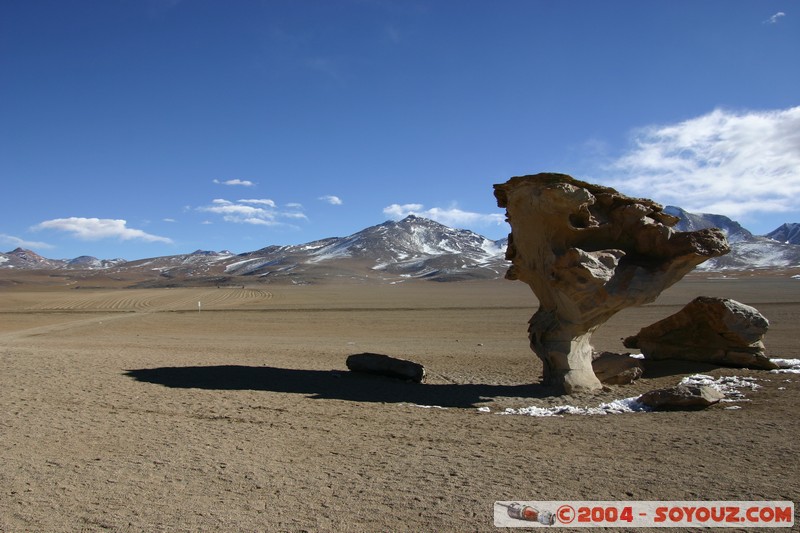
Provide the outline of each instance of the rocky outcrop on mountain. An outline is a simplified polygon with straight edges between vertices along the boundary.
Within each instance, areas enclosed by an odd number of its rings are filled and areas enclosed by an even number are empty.
[[[637,335],[626,338],[623,344],[629,348],[638,348],[647,359],[677,359],[706,362],[720,365],[761,369],[778,369],[777,365],[766,356],[763,338],[769,327],[769,321],[754,308],[733,300],[713,297],[698,297],[678,312],[641,330]]]
[[[105,269],[121,265],[127,262],[123,259],[102,260],[91,256],[81,256],[66,262],[65,268],[72,269],[87,269],[92,270],[101,269]]]
[[[539,300],[539,308],[530,320],[529,335],[531,348],[544,362],[544,384],[563,388],[566,392],[598,390],[602,387],[592,368],[591,334],[619,310],[653,301],[664,290],[706,259],[728,253],[729,247],[722,232],[716,228],[689,232],[675,232],[671,228],[679,219],[666,213],[660,205],[649,200],[629,198],[612,189],[579,181],[567,175],[546,173],[512,178],[505,183],[494,185],[494,193],[500,207],[505,207],[511,230],[506,256],[513,262],[506,275],[507,279],[522,281],[529,285]]]
[[[800,245],[800,223],[786,223],[765,235],[768,238],[784,244]]]

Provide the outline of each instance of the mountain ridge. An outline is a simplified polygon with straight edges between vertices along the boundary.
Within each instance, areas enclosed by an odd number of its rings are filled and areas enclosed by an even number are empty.
[[[800,223],[785,223],[774,230],[766,234],[765,237],[787,244],[800,245]]]
[[[21,247],[0,256],[0,271],[47,271],[83,279],[101,276],[130,281],[137,286],[170,286],[184,284],[223,284],[243,280],[300,284],[317,283],[335,279],[357,282],[372,281],[394,283],[415,279],[438,281],[455,281],[503,278],[509,264],[505,259],[506,239],[492,240],[469,230],[455,229],[426,218],[411,215],[399,221],[388,220],[345,237],[331,237],[294,245],[272,245],[238,255],[228,251],[195,250],[191,253],[126,261],[122,259],[101,260],[90,256],[82,256],[72,259],[49,259]],[[800,237],[800,224],[785,224],[765,236],[754,235],[735,221],[722,215],[690,213],[678,207],[668,205],[664,211],[679,218],[674,230],[687,231],[719,226],[730,240],[732,249],[728,255],[709,260],[698,267],[699,272],[800,268],[800,245],[790,242]]]

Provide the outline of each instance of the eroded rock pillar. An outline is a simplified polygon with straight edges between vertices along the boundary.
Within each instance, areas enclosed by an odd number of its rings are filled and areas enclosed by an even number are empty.
[[[583,182],[563,174],[544,173],[530,176],[514,177],[505,183],[493,186],[499,207],[506,208],[511,231],[506,257],[513,262],[506,275],[507,279],[520,280],[529,285],[539,301],[539,308],[530,321],[529,334],[531,347],[544,363],[544,384],[563,388],[567,393],[600,389],[601,385],[592,369],[591,334],[615,313],[627,307],[651,302],[664,290],[706,259],[726,254],[730,250],[721,229],[709,229],[692,232],[676,232],[671,228],[679,219],[663,212],[662,206],[650,200],[630,198],[613,189]]]

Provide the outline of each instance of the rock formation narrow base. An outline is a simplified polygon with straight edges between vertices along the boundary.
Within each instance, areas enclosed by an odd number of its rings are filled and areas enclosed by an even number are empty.
[[[671,228],[679,219],[663,212],[662,206],[650,200],[630,198],[613,189],[583,182],[563,174],[546,173],[511,178],[507,183],[494,185],[494,193],[500,207],[506,208],[511,231],[506,257],[513,262],[506,275],[507,279],[523,281],[530,286],[539,301],[539,308],[530,320],[529,335],[531,347],[544,363],[543,383],[562,388],[567,392],[596,390],[602,387],[592,369],[591,334],[602,324],[621,309],[650,302],[704,260],[728,253],[729,247],[723,233],[716,228],[690,232],[676,232]]]

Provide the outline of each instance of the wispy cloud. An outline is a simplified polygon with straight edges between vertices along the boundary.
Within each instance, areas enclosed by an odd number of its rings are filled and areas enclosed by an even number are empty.
[[[328,203],[332,205],[342,205],[343,203],[341,199],[337,196],[331,195],[325,195],[318,198],[320,200]]]
[[[4,234],[0,234],[0,242],[5,246],[9,246],[17,248],[51,249],[55,246],[42,242],[25,240],[14,236]]]
[[[786,16],[787,15],[783,12],[778,12],[769,17],[766,21],[765,19],[764,24],[775,24],[782,18]]]
[[[462,210],[456,207],[444,208],[435,207],[426,209],[423,204],[411,203],[413,204],[393,204],[384,208],[382,213],[392,219],[398,220],[404,218],[409,215],[414,215],[431,219],[446,225],[461,228],[468,227],[496,225],[502,225],[505,221],[505,216],[497,213],[491,213],[487,214],[471,212]]]
[[[255,185],[255,183],[251,181],[247,180],[235,179],[231,179],[223,181],[214,178],[213,183],[218,184],[230,186],[238,186],[251,187]]]
[[[648,127],[636,132],[632,149],[613,163],[611,169],[623,176],[605,182],[628,194],[644,195],[662,203],[674,203],[689,210],[722,214],[734,217],[757,213],[795,210],[800,192],[800,106],[782,110],[735,112],[718,109],[705,115],[675,124]]]
[[[200,211],[220,215],[225,222],[268,226],[276,226],[287,225],[279,218],[298,219],[307,219],[306,215],[295,208],[287,210],[280,210],[274,201],[267,199],[245,199],[234,202],[224,199],[213,199],[210,205],[196,208]]]
[[[269,206],[267,207],[275,208],[276,204],[273,200],[269,199],[242,199],[238,200],[239,203]]]
[[[108,219],[71,217],[48,220],[33,226],[32,230],[53,230],[66,232],[81,240],[100,240],[110,238],[114,238],[125,241],[130,240],[138,240],[149,242],[172,243],[170,238],[149,234],[141,230],[127,227],[127,221],[120,219]]]

